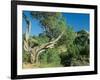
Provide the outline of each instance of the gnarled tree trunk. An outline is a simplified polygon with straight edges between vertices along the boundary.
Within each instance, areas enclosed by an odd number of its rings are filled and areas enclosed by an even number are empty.
[[[62,36],[64,32],[63,32],[54,40],[47,43],[43,44],[39,46],[40,45],[33,47],[29,46],[29,39],[31,27],[31,22],[24,14],[24,17],[26,21],[27,24],[26,29],[25,37],[24,44],[24,50],[28,52],[30,55],[30,60],[32,64],[35,64],[39,62],[39,57],[42,52],[49,48],[54,48],[54,46],[61,37]],[[34,43],[33,42],[33,44],[34,44]]]

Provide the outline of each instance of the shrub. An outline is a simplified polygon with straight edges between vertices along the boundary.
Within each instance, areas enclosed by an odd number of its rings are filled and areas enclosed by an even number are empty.
[[[40,56],[40,60],[41,64],[45,64],[46,65],[47,63],[48,67],[51,66],[51,67],[54,66],[60,65],[61,60],[57,50],[55,49],[49,49],[41,55]]]
[[[24,50],[22,57],[23,55],[22,59],[23,57],[23,62],[26,63],[30,62],[30,55],[25,51]]]

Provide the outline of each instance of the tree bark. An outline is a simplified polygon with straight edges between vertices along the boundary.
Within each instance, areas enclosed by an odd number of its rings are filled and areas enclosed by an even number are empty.
[[[54,48],[54,46],[59,39],[60,39],[64,32],[63,32],[54,40],[47,43],[43,44],[39,46],[31,47],[29,44],[30,28],[31,28],[31,22],[24,14],[25,21],[26,19],[27,26],[26,27],[26,31],[24,43],[24,50],[28,52],[30,55],[30,60],[32,64],[40,62],[39,61],[39,57],[42,52],[49,48]]]

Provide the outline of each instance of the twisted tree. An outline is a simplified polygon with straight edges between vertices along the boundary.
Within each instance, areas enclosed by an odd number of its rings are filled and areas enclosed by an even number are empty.
[[[30,55],[30,59],[31,63],[38,63],[39,62],[38,58],[39,59],[40,54],[44,51],[49,48],[54,48],[54,46],[57,42],[62,36],[64,32],[63,32],[55,39],[50,39],[52,40],[47,43],[35,46],[30,46],[29,43],[30,36],[31,28],[32,27],[31,22],[28,17],[24,14],[23,15],[23,16],[26,22],[26,29],[24,43],[24,50],[28,52]],[[34,45],[34,41],[32,44]]]

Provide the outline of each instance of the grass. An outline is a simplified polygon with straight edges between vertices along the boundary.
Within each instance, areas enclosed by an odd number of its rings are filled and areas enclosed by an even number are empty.
[[[35,64],[27,63],[23,63],[22,68],[25,69],[38,68],[45,68],[49,67],[47,68],[54,67],[63,67],[63,65],[59,64],[51,63],[45,64],[47,63],[41,64],[39,63]]]

